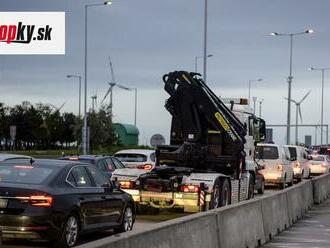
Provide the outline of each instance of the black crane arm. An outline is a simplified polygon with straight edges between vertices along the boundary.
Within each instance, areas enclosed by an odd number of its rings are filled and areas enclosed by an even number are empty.
[[[170,96],[165,105],[166,109],[171,113],[172,117],[171,140],[171,146],[163,146],[158,148],[157,153],[157,157],[158,161],[176,166],[191,167],[200,170],[213,170],[223,172],[223,168],[237,168],[239,163],[241,163],[244,156],[244,148],[246,128],[215,94],[211,90],[200,77],[200,74],[183,71],[175,71],[164,75],[163,80],[165,84],[164,88]]]

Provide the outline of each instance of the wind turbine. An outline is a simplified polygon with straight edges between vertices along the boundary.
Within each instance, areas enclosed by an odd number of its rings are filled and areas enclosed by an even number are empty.
[[[51,104],[49,104],[54,110],[60,112],[61,108],[62,109],[66,103],[65,101],[60,107],[56,107],[55,105]]]
[[[95,95],[91,96],[92,102],[92,112],[95,112],[95,108],[97,108],[97,92]]]
[[[110,110],[110,115],[112,119],[113,98],[113,89],[116,85],[119,88],[130,91],[133,89],[117,84],[115,77],[115,76],[112,63],[110,56],[109,57],[109,63],[111,75],[111,82],[109,82],[109,87],[106,93],[101,102],[102,105],[103,103],[108,96],[110,95],[110,104],[109,102]]]
[[[291,98],[291,102],[293,102],[296,106],[296,121],[295,138],[295,142],[297,146],[298,144],[298,113],[300,118],[301,123],[303,122],[302,117],[301,108],[301,104],[308,96],[311,92],[311,91],[312,90],[308,91],[304,97],[298,102],[292,99]],[[288,100],[288,98],[284,98],[287,100]]]

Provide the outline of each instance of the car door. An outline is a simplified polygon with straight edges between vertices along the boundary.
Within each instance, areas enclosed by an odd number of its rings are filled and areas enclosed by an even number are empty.
[[[104,225],[109,226],[114,226],[119,222],[125,203],[122,192],[115,189],[112,186],[109,179],[104,176],[98,169],[92,166],[88,166],[88,170],[97,186],[103,191],[102,196],[103,201],[100,207],[102,218]]]
[[[103,198],[102,199],[103,194],[103,190],[96,186],[86,168],[86,166],[79,165],[72,168],[69,173],[67,179],[70,184],[75,188],[76,195],[78,198],[80,209],[82,216],[82,221],[83,229],[89,229],[96,228],[102,225],[102,218],[100,209],[102,204]]]

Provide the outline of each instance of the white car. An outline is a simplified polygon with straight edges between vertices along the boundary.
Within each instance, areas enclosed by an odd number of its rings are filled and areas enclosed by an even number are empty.
[[[330,159],[328,155],[313,155],[311,156],[312,160],[310,160],[311,166],[310,164],[311,174],[314,175],[318,175],[328,173],[330,169]]]
[[[307,150],[305,147],[292,145],[285,145],[284,148],[288,150],[291,162],[294,172],[294,177],[297,181],[301,181],[301,179],[305,179],[310,177],[311,168],[310,167],[310,163],[308,159],[308,155]]]
[[[32,157],[23,155],[14,154],[0,153],[0,162],[2,162],[15,159],[32,159]]]
[[[290,165],[289,156],[283,147],[275,144],[258,144],[256,148],[256,161],[265,168],[259,171],[264,177],[266,185],[278,185],[281,190],[285,188],[287,184],[290,186],[294,183],[294,174],[292,166]]]
[[[156,161],[155,150],[141,149],[130,149],[126,150],[121,150],[114,154],[114,157],[121,161],[125,166],[127,168],[132,168],[143,169],[149,171],[155,168]]]

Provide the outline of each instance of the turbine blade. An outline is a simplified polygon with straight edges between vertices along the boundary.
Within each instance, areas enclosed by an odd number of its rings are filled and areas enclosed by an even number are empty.
[[[117,87],[122,89],[130,91],[131,89],[132,88],[128,88],[128,87],[117,84],[116,85]]]
[[[109,57],[109,63],[112,80],[112,83],[116,83],[114,71],[112,62],[110,56]]]
[[[292,99],[291,99],[290,101],[296,104],[298,103],[294,100]],[[288,100],[288,98],[286,97],[283,98],[286,100]]]
[[[308,96],[311,92],[311,91],[312,90],[308,91],[306,95],[303,97],[299,103],[302,103]]]
[[[301,110],[301,106],[299,104],[298,106],[298,110],[301,123],[303,122]]]
[[[104,97],[101,102],[102,105],[108,95],[110,94],[111,88],[111,86],[107,91]]]

